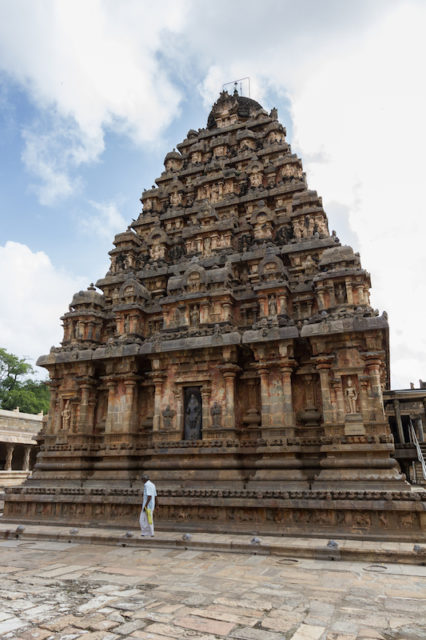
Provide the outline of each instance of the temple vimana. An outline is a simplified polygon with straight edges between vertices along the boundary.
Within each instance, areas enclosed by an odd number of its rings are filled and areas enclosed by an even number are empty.
[[[426,492],[412,491],[393,456],[394,444],[384,412],[382,391],[389,387],[388,319],[370,306],[370,276],[351,247],[341,244],[335,232],[330,233],[321,197],[308,187],[301,160],[292,152],[275,108],[268,114],[255,100],[223,91],[209,114],[206,128],[189,131],[186,138],[165,156],[164,169],[153,187],[142,192],[142,211],[136,221],[115,237],[108,272],[97,284],[75,294],[63,318],[63,344],[38,360],[50,373],[51,407],[35,471],[22,487],[7,490],[5,516],[20,520],[137,526],[141,497],[141,472],[147,472],[159,490],[156,525],[169,529],[372,537],[376,536],[410,540],[423,539],[426,526]]]

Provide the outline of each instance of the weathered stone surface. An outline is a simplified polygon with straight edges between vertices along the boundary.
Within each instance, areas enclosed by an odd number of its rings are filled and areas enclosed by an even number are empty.
[[[75,294],[63,318],[64,338],[61,346],[39,360],[51,376],[51,407],[40,457],[31,479],[22,488],[8,491],[4,513],[10,518],[129,525],[137,521],[140,507],[140,472],[148,472],[158,489],[157,524],[170,528],[285,533],[311,532],[369,537],[380,531],[389,537],[419,540],[426,525],[424,496],[412,495],[394,457],[393,439],[384,413],[382,393],[389,380],[387,319],[369,306],[370,277],[351,247],[341,245],[334,232],[330,234],[321,196],[308,188],[300,159],[291,152],[275,110],[268,115],[256,101],[223,92],[213,107],[206,128],[188,132],[187,138],[165,157],[165,169],[152,188],[142,193],[142,212],[129,228],[115,237],[108,274],[94,286]]]

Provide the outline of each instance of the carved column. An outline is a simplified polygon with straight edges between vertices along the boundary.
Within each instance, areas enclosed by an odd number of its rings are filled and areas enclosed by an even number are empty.
[[[283,405],[283,423],[285,427],[294,427],[295,423],[292,395],[292,384],[291,380],[292,366],[288,364],[283,364],[281,368],[282,379]]]
[[[325,309],[324,290],[324,288],[322,287],[318,287],[317,290],[318,307],[320,311],[324,309]]]
[[[210,403],[210,399],[211,391],[209,384],[203,384],[201,389],[202,405],[202,428],[204,433],[204,429],[209,429],[211,426]]]
[[[14,449],[14,445],[12,444],[7,444],[6,449],[5,472],[6,471],[11,471],[12,469],[12,462]]]
[[[353,304],[353,293],[352,282],[349,280],[347,278],[345,282],[346,286],[347,300],[348,304]]]
[[[175,403],[176,417],[176,429],[180,435],[180,439],[184,438],[183,437],[183,392],[181,386],[176,386],[174,390]]]
[[[342,382],[341,376],[339,375],[332,380],[333,387],[335,391],[336,397],[336,418],[338,423],[343,423],[345,418],[345,409]]]
[[[136,425],[137,413],[135,409],[136,392],[138,380],[135,376],[124,381],[125,388],[126,402],[126,406],[125,413],[123,421],[123,431],[127,432],[136,430]]]
[[[265,295],[261,295],[260,297],[259,295],[259,302],[260,318],[267,317],[268,317],[268,299]]]
[[[235,382],[236,372],[234,369],[228,370],[223,371],[223,375],[225,382],[225,387],[226,407],[223,424],[224,428],[235,428]]]
[[[421,417],[416,418],[416,426],[417,436],[419,443],[425,442],[424,441],[424,437],[423,422]]]
[[[161,401],[162,397],[163,383],[166,377],[164,373],[156,372],[152,378],[155,386],[154,395],[154,406],[153,429],[154,432],[158,432],[161,427]]]
[[[374,407],[378,420],[384,420],[385,418],[380,373],[381,359],[375,354],[364,356],[368,373],[370,377],[370,383]]]
[[[334,286],[332,283],[326,286],[327,292],[328,290],[329,300],[329,306],[332,307],[336,305]]]
[[[91,386],[91,382],[89,379],[85,379],[80,382],[81,399],[80,404],[80,408],[78,430],[80,432],[89,432],[88,425],[89,399]]]
[[[260,366],[258,370],[260,378],[261,404],[261,423],[262,427],[266,427],[270,426],[270,409],[269,386],[269,381],[268,368]]]
[[[30,469],[30,460],[31,446],[27,444],[24,449],[23,467],[22,470],[28,472]]]
[[[278,313],[281,314],[286,314],[287,312],[287,295],[285,294],[279,294],[278,297]]]
[[[324,423],[329,424],[333,423],[333,407],[330,396],[330,380],[329,373],[331,366],[330,358],[319,358],[316,365],[318,372],[319,370],[320,380]]]
[[[110,433],[115,430],[116,416],[115,398],[116,392],[116,381],[113,379],[107,379],[106,384],[108,391],[108,397],[107,414],[105,428],[105,433]]]
[[[400,403],[398,399],[394,399],[393,402],[395,416],[400,443],[404,443],[405,442],[403,429],[401,416],[400,409]]]
[[[60,421],[60,410],[57,405],[57,396],[58,388],[59,384],[57,380],[51,380],[48,384],[50,391],[50,406],[48,416],[47,433],[52,434],[59,428],[58,421]]]

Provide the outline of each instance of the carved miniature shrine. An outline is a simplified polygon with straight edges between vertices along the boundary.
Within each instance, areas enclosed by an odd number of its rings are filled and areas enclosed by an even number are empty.
[[[137,526],[141,491],[140,474],[145,470],[157,486],[159,497],[155,520],[159,527],[221,531],[357,535],[386,535],[406,539],[420,538],[426,524],[425,501],[411,490],[392,455],[395,446],[384,413],[382,391],[389,385],[388,320],[369,306],[370,277],[351,247],[341,245],[334,232],[330,234],[321,198],[308,187],[300,158],[292,153],[274,108],[269,114],[253,99],[223,92],[213,107],[205,129],[189,131],[185,140],[165,156],[165,169],[153,188],[142,192],[142,213],[128,229],[115,237],[109,272],[96,285],[76,294],[63,318],[64,338],[61,346],[38,360],[51,376],[51,407],[41,452],[33,476],[23,487],[8,491],[4,515],[11,518]]]

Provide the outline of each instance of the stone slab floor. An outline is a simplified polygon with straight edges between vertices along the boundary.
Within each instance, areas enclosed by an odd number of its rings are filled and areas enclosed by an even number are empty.
[[[257,555],[99,545],[41,541],[8,540],[0,542],[0,637],[27,640],[121,640],[125,638],[155,640],[186,639],[211,640],[223,638],[246,640],[397,640],[426,639],[426,568],[421,566],[304,559]]]

